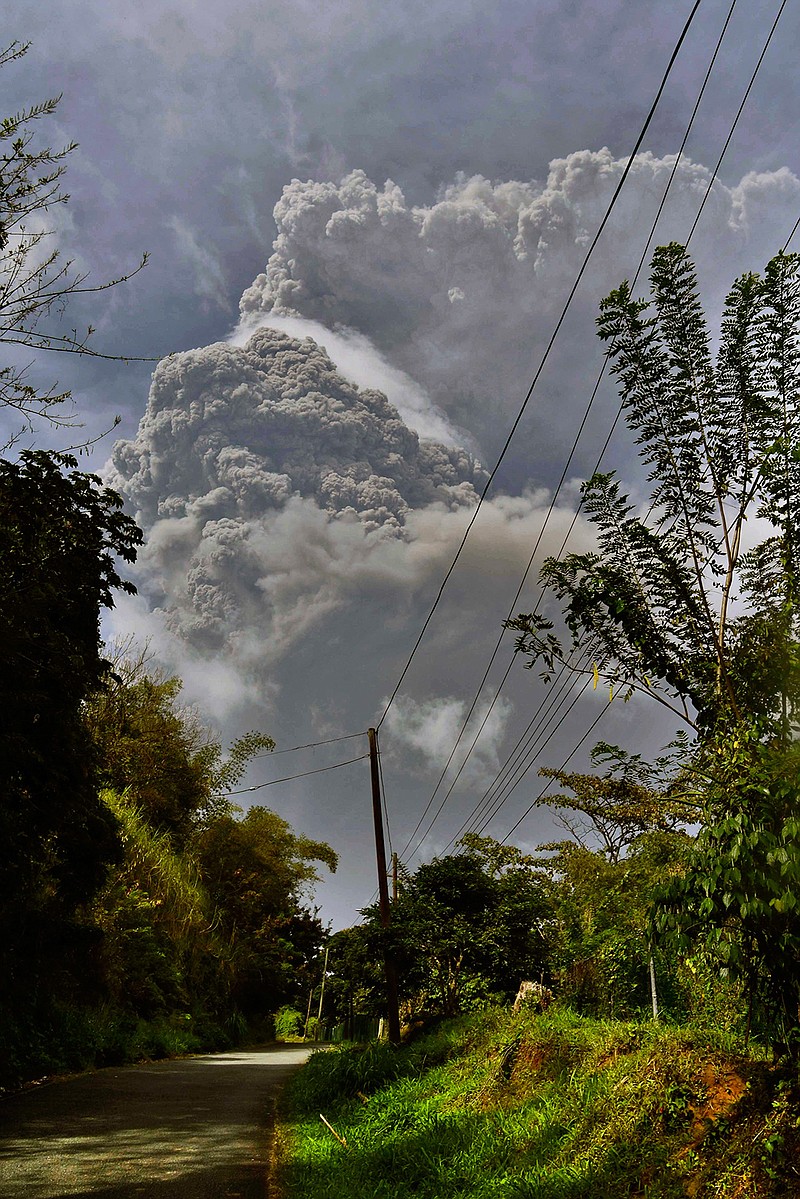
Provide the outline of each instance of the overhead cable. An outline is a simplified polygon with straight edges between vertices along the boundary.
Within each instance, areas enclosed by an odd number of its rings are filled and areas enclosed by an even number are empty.
[[[564,770],[573,756],[587,739],[608,710],[608,706],[604,706],[600,711],[592,723],[567,756],[559,769],[560,771]],[[499,844],[505,844],[510,837],[543,797],[550,785],[549,781],[541,790],[536,798],[504,836]]]
[[[787,2],[787,0],[782,0],[745,92],[711,177],[712,184],[715,179],[733,136],[746,103]],[[685,243],[687,248],[695,231],[703,211],[711,189],[710,184],[706,191]]]
[[[732,139],[742,113],[755,81],[780,19],[786,5],[787,0],[782,0],[772,24],[765,42],[753,71],[742,99],[738,108],[730,129],[723,146],[722,150],[712,173],[705,191],[699,208],[685,242],[687,247],[696,229],[705,206],[725,155]],[[793,227],[791,232],[784,245],[783,249],[785,250],[795,233],[800,223],[800,218],[798,218]],[[720,39],[717,45],[717,50],[719,49],[719,45],[733,11],[733,4],[732,6],[725,23]],[[511,792],[527,771],[528,766],[519,779],[517,779],[504,798],[502,802],[505,802]],[[642,260],[640,263],[639,270],[640,270],[647,252],[647,247],[652,239],[652,232]],[[518,821],[506,836],[509,836],[518,827],[519,821]],[[520,820],[532,810],[531,806]],[[621,408],[617,415],[617,420],[618,420],[623,408]],[[502,803],[498,805],[498,806],[493,815],[496,815],[497,812]],[[663,207],[664,199],[659,209],[659,215]],[[706,76],[706,82],[707,82],[711,67]],[[595,721],[589,731],[593,728],[597,721]],[[572,752],[574,753],[578,747],[577,745]],[[582,740],[585,740],[585,736],[588,736],[588,731],[587,733]],[[695,107],[695,113],[697,110],[697,104]],[[712,66],[714,60],[712,57]],[[714,56],[716,58],[716,50]],[[639,272],[637,270],[637,278]],[[665,194],[664,200],[666,197],[666,192]],[[634,287],[635,285],[635,278],[634,280]],[[484,823],[484,829],[486,826]]]
[[[678,168],[726,32],[738,0],[732,0],[715,47],[655,216],[633,280],[634,287],[641,272]],[[600,387],[607,365],[605,357],[551,500],[522,578],[509,608],[506,620],[511,619],[531,569],[543,537],[551,518]],[[450,754],[425,808],[402,853],[407,851],[431,807],[449,769],[501,646],[505,630],[503,627]],[[514,660],[513,656],[480,727],[445,796],[420,842],[424,841],[442,810],[475,746],[508,677]],[[597,470],[610,442],[622,411],[620,407],[597,461]],[[559,552],[562,552],[578,516],[577,510]]]
[[[322,767],[277,779],[269,780],[265,782],[248,787],[228,792],[226,796],[234,796],[257,791],[269,786],[302,778],[340,768],[369,758],[369,753],[349,760]]]
[[[590,260],[608,221],[651,123],[657,107],[678,55],[702,1],[695,1],[671,55],[659,87],[632,151],[567,297],[534,376],[497,460],[485,484],[454,557],[443,579],[433,604],[424,622],[408,659],[386,704],[376,728],[380,729],[403,682],[436,610],[477,518],[484,500],[504,459],[536,387]]]
[[[287,748],[274,750],[252,755],[253,759],[264,757],[272,757],[282,754],[336,743],[363,736],[366,736],[366,730],[352,734],[344,735],[324,740],[317,741]]]
[[[684,150],[697,112],[727,29],[737,2],[733,0],[727,15],[717,42],[701,88],[696,101],[680,148],[677,155],[665,190],[663,194],[633,281],[634,287],[646,259],[659,220],[668,196],[676,171]],[[687,245],[697,225],[702,212],[718,173],[725,154],[729,146],[738,123],[782,13],[787,0],[783,0],[779,8],[746,89],[724,144],[723,148],[708,182],[700,207],[693,222],[689,235],[686,240]],[[523,576],[523,585],[529,571],[544,529],[554,509],[555,501],[565,478],[566,472],[577,445],[578,440],[585,424],[588,413],[588,408],[592,406],[607,363],[607,358],[603,364],[582,421],[565,468],[546,515],[544,524],[538,537],[534,552]],[[473,741],[445,798],[447,799],[476,744],[481,731],[488,718],[488,711],[482,725]],[[600,463],[609,443],[623,410],[621,405],[600,455],[595,470],[599,469]],[[502,639],[502,633],[481,684],[478,695],[473,703],[470,713],[474,708]],[[419,844],[421,845],[433,826],[444,805],[441,804]],[[497,699],[510,671],[510,664],[492,702],[492,707]],[[784,245],[784,251],[800,225],[799,217]],[[463,727],[447,763],[451,761],[464,730]],[[577,512],[570,528],[570,533],[577,518]],[[519,596],[522,584],[517,592],[514,603]],[[567,539],[565,539],[559,552],[562,552]],[[545,589],[543,588],[539,599],[540,603]],[[425,811],[427,812],[431,806],[430,801]],[[566,668],[563,664],[561,671]],[[421,819],[416,828],[422,823]]]

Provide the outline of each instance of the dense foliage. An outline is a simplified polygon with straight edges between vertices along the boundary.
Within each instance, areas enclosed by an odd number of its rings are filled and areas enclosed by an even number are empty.
[[[68,895],[53,880],[49,861],[26,860],[29,875],[39,886],[30,894],[19,888],[2,904],[2,920],[14,920],[21,931],[8,930],[10,985],[2,999],[0,1086],[49,1070],[185,1049],[226,1045],[249,1033],[272,1034],[272,1017],[281,1004],[302,1002],[325,933],[321,921],[309,904],[307,889],[316,879],[315,861],[335,870],[337,860],[330,847],[295,834],[283,818],[264,808],[253,807],[243,816],[223,797],[254,752],[273,746],[270,739],[248,733],[225,755],[192,713],[178,707],[179,681],[154,675],[141,663],[117,663],[116,672],[82,707],[88,759],[94,763],[94,800],[110,831],[110,839],[93,846],[94,878],[64,915]],[[131,713],[120,739],[108,735],[103,713]]]
[[[541,575],[562,602],[567,628],[566,645],[544,613],[522,615],[510,622],[530,663],[543,662],[546,676],[575,659],[588,678],[603,678],[614,693],[646,693],[683,719],[695,736],[678,785],[695,807],[702,829],[684,869],[677,871],[660,899],[654,929],[684,951],[701,941],[723,971],[744,981],[755,1017],[782,1043],[797,1041],[800,994],[800,922],[795,901],[800,874],[796,742],[800,688],[800,618],[797,604],[800,522],[800,258],[781,252],[760,275],[747,274],[735,282],[725,304],[716,361],[697,292],[694,268],[681,245],[659,247],[652,262],[652,300],[635,300],[624,283],[602,303],[599,327],[620,382],[622,404],[651,484],[650,507],[643,518],[612,474],[597,474],[583,486],[583,509],[597,531],[598,550],[547,561]]]
[[[44,993],[71,996],[85,989],[97,943],[96,931],[86,924],[81,914],[102,884],[109,865],[122,855],[116,819],[100,799],[98,757],[82,711],[88,696],[103,684],[107,671],[99,636],[100,608],[111,605],[113,588],[128,587],[118,574],[114,554],[130,562],[142,537],[132,520],[121,511],[121,500],[95,477],[77,471],[75,461],[67,456],[27,451],[15,462],[0,462],[0,704],[3,714],[0,736],[0,840],[0,964],[6,1000],[14,1007]]]

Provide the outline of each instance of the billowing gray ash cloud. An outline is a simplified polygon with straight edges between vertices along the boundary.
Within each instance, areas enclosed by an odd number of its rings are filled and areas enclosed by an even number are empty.
[[[493,182],[480,176],[463,176],[441,189],[436,203],[415,207],[391,179],[381,186],[356,169],[338,182],[292,180],[275,208],[278,235],[266,269],[243,294],[240,311],[248,320],[269,313],[295,313],[331,327],[341,324],[368,336],[393,364],[412,376],[454,423],[469,430],[487,461],[494,460],[570,288],[627,162],[606,149],[578,151],[551,162],[547,180]],[[602,355],[592,327],[600,297],[634,273],[675,160],[644,153],[637,157],[572,307],[582,324],[566,326],[529,416],[536,441],[544,441],[545,457],[561,456],[561,443],[571,440],[580,406]],[[734,187],[715,180],[694,245],[705,301],[713,306],[741,270],[761,269],[789,234],[800,200],[800,180],[783,167],[777,171],[748,173]],[[657,241],[685,240],[712,177],[708,167],[685,158],[679,164],[657,233]],[[537,465],[525,450],[534,478]],[[638,286],[647,291],[646,272]]]
[[[472,508],[486,474],[467,451],[419,438],[380,391],[358,388],[342,377],[320,345],[263,327],[242,346],[222,343],[177,355],[161,363],[154,376],[146,412],[136,438],[116,445],[109,479],[130,501],[149,536],[142,560],[144,591],[166,614],[168,627],[198,652],[215,652],[225,647],[245,653],[252,630],[259,628],[257,657],[281,655],[295,637],[337,604],[395,551],[420,537],[409,516],[433,508],[440,518]]]
[[[116,446],[108,476],[137,512],[147,538],[136,573],[141,598],[119,603],[114,629],[149,637],[156,658],[186,681],[186,695],[230,737],[259,726],[285,747],[365,729],[379,719],[459,545],[486,476],[470,450],[492,465],[624,164],[605,151],[583,151],[553,162],[545,184],[459,178],[426,207],[414,207],[393,183],[378,187],[359,170],[336,182],[292,181],[276,208],[277,237],[267,269],[242,296],[242,322],[228,340],[169,357],[158,366],[137,435]],[[382,732],[397,834],[410,833],[455,739],[535,545],[537,557],[517,610],[537,604],[537,566],[570,533],[570,549],[586,548],[591,537],[580,517],[573,527],[578,478],[592,468],[619,400],[610,382],[541,539],[552,491],[603,355],[593,329],[598,300],[634,270],[674,159],[640,155],[584,281],[585,286],[511,448],[512,468],[489,494]],[[706,235],[696,238],[703,297],[712,314],[737,271],[762,267],[791,228],[800,198],[799,179],[785,169],[746,176],[736,187],[714,184]],[[345,769],[251,797],[269,802],[310,835],[330,838],[333,812],[356,907],[365,900],[362,797]],[[502,758],[515,722],[535,705],[536,679],[514,670],[458,785],[463,816]],[[680,166],[658,241],[684,237],[710,178],[709,169],[687,161]],[[471,719],[477,730],[512,649],[507,646]],[[609,717],[608,736],[624,743],[633,705]],[[555,738],[544,761],[562,761],[563,743]],[[621,450],[626,480],[636,447]],[[249,776],[260,784],[262,763]]]

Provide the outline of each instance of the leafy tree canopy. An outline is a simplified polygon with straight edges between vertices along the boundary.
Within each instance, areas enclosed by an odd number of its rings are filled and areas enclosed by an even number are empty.
[[[126,792],[154,828],[169,831],[178,842],[186,839],[193,827],[216,814],[230,814],[231,806],[223,796],[240,779],[252,754],[273,750],[275,741],[265,735],[252,732],[236,740],[224,758],[221,745],[204,727],[195,711],[179,704],[181,680],[148,668],[146,655],[125,656],[124,648],[114,665],[113,675],[90,699],[84,710],[97,749],[105,785],[119,793]]]
[[[407,880],[392,910],[391,926],[386,935],[398,964],[405,997],[414,1006],[431,1007],[449,1015],[490,994],[513,996],[522,978],[539,977],[545,962],[542,922],[545,901],[539,878],[528,858],[516,849],[499,845],[488,838],[472,837],[463,843],[463,851],[422,864]],[[384,943],[376,909],[367,911],[376,949]]]
[[[121,499],[95,476],[78,472],[73,457],[25,451],[16,463],[0,461],[0,691],[3,710],[0,762],[3,802],[0,813],[4,851],[0,868],[2,894],[17,898],[52,884],[67,907],[90,895],[101,880],[105,862],[115,851],[114,821],[97,796],[97,759],[83,717],[83,703],[106,679],[107,669],[99,636],[100,610],[113,605],[113,589],[135,590],[118,572],[114,555],[131,563],[142,536],[132,519],[121,511]]]
[[[681,946],[708,941],[723,969],[745,981],[756,1016],[800,1050],[800,917],[796,897],[800,876],[800,842],[797,743],[800,672],[800,609],[797,601],[800,564],[800,258],[780,252],[760,275],[749,273],[736,280],[726,300],[716,357],[700,303],[693,265],[683,247],[673,244],[658,249],[653,257],[650,300],[634,299],[626,282],[603,301],[598,324],[620,383],[622,406],[651,483],[650,506],[643,517],[612,473],[597,473],[583,487],[583,509],[597,531],[597,550],[546,562],[541,576],[561,601],[567,628],[566,646],[544,613],[521,615],[509,624],[519,632],[518,649],[548,674],[574,654],[586,676],[627,694],[643,691],[677,714],[693,729],[697,739],[683,765],[682,781],[698,809],[703,827],[684,869],[663,889],[654,926]],[[608,780],[591,786],[596,795],[608,790]]]
[[[769,262],[763,275],[748,274],[737,280],[727,298],[715,362],[698,294],[694,268],[683,247],[673,244],[657,249],[652,263],[652,300],[634,300],[626,283],[602,301],[599,329],[620,382],[623,407],[652,485],[649,513],[642,518],[612,472],[595,474],[583,487],[583,510],[597,531],[598,550],[546,561],[541,577],[562,602],[571,639],[567,649],[552,631],[552,622],[543,614],[520,615],[509,624],[520,633],[518,649],[549,672],[575,649],[589,678],[594,670],[615,689],[647,692],[704,734],[744,721],[757,722],[764,736],[788,734],[800,690],[796,593],[800,558],[800,264],[796,255],[781,253]],[[752,542],[757,517],[768,534]]]

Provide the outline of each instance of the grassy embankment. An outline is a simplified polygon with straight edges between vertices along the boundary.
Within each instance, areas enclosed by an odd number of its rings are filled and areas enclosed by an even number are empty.
[[[745,1054],[727,1038],[680,1027],[584,1019],[567,1010],[552,1009],[542,1017],[494,1010],[452,1021],[398,1051],[385,1043],[317,1053],[288,1088],[282,1136],[281,1176],[286,1199],[454,1199],[613,1199],[618,1196],[754,1199],[770,1195],[800,1196],[800,1098],[796,1070],[774,1068],[756,1053]],[[319,1119],[324,1115],[343,1143]]]

